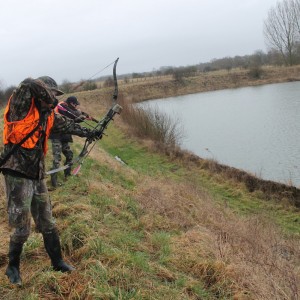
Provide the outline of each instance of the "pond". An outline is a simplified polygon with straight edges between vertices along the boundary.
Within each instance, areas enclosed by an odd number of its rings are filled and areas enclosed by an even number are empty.
[[[290,83],[271,84],[260,86],[231,89],[201,93],[143,102],[143,106],[155,107],[159,110],[171,116],[174,120],[178,119],[184,130],[184,137],[181,143],[181,148],[189,150],[201,157],[214,159],[223,164],[244,170],[261,178],[298,186],[300,185],[300,124],[299,120],[300,114],[300,82],[288,82]]]

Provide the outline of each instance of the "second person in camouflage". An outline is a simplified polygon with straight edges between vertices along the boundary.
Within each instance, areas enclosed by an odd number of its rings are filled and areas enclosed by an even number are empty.
[[[71,168],[73,157],[73,152],[69,144],[73,142],[72,134],[68,133],[58,132],[52,132],[49,137],[52,143],[52,148],[53,160],[52,169],[56,169],[60,167],[60,163],[62,158],[62,153],[65,157],[65,165],[70,165],[70,167],[64,170],[65,177],[71,175]],[[59,103],[55,109],[56,112],[73,120],[77,123],[79,123],[85,120],[89,120],[93,119],[86,113],[82,112],[77,108],[80,104],[75,96],[69,96],[66,100]],[[51,175],[51,184],[53,187],[57,187],[58,183],[57,179],[58,177],[56,172]]]

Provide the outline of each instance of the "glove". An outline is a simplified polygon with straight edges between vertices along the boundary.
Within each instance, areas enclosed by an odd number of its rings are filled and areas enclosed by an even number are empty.
[[[102,138],[102,134],[101,131],[97,130],[96,131],[92,131],[88,134],[87,138],[89,139],[87,140],[94,141],[98,140]]]
[[[95,136],[97,140],[101,139],[102,137],[102,132],[100,130],[96,130],[95,132]]]
[[[85,112],[81,112],[81,113],[84,117],[86,121],[87,120],[93,121],[97,123],[98,123],[98,120],[97,120]]]

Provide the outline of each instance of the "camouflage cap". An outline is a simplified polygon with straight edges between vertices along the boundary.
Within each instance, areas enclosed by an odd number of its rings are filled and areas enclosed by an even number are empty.
[[[45,83],[47,87],[51,90],[56,92],[56,96],[59,96],[64,94],[64,92],[58,89],[58,86],[55,80],[52,78],[48,76],[42,76],[36,79],[39,80],[40,80]]]
[[[77,97],[73,96],[68,97],[65,101],[65,102],[69,104],[71,103],[75,105],[80,105],[79,101],[78,101]]]

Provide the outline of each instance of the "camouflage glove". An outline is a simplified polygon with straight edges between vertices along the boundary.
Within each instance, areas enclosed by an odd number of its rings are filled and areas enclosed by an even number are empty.
[[[94,141],[98,140],[102,138],[102,132],[98,130],[94,130],[96,131],[91,131],[88,137],[87,138],[92,141]]]
[[[88,128],[83,127],[79,126],[81,125],[75,124],[76,132],[74,132],[72,133],[80,137],[85,137],[89,139],[93,137],[94,133],[93,135],[93,130],[88,129]]]
[[[101,139],[102,137],[102,132],[100,130],[96,130],[95,132],[95,136],[97,140]]]

